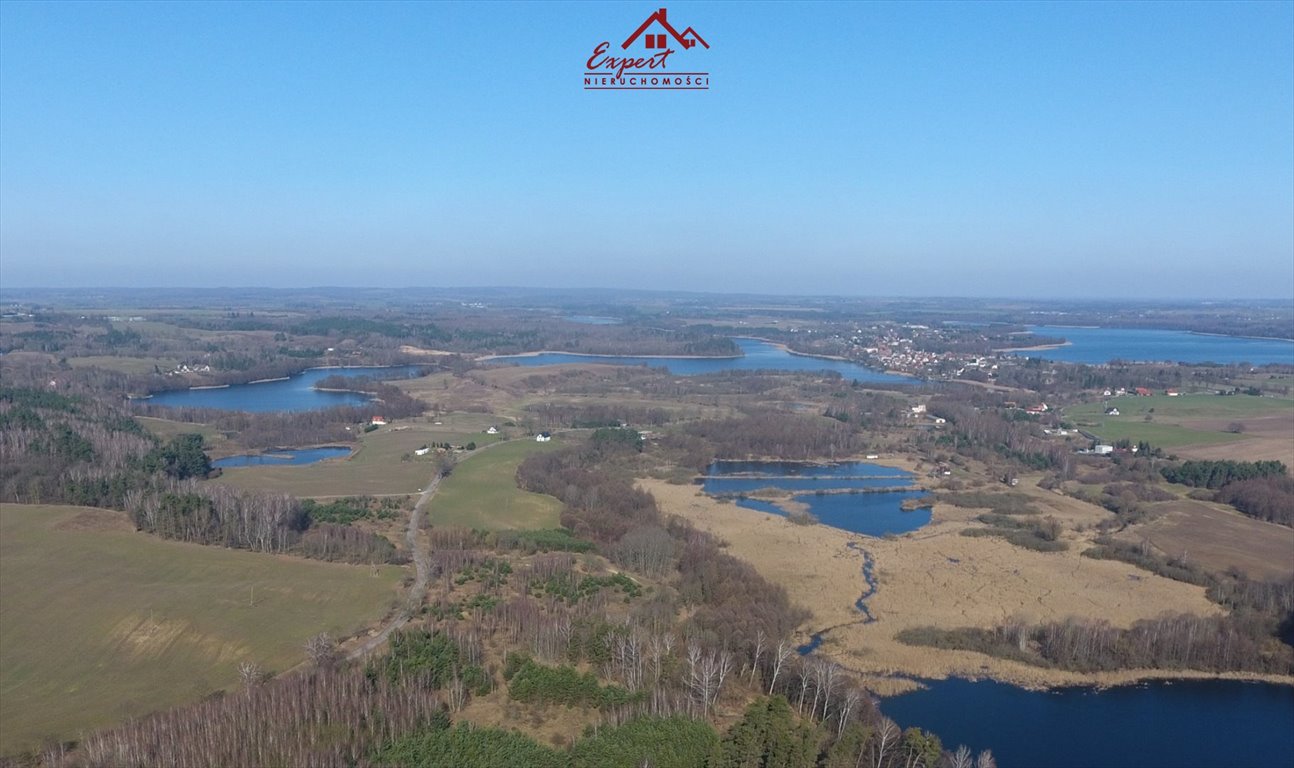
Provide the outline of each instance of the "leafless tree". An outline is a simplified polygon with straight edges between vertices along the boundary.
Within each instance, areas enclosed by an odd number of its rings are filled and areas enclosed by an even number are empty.
[[[960,745],[957,749],[951,756],[951,768],[973,768],[973,757],[970,749],[964,745]]]
[[[996,762],[990,750],[985,749],[981,752],[976,759],[975,768],[996,768]]]
[[[263,682],[265,678],[264,672],[260,665],[254,662],[248,661],[239,662],[238,670],[241,683],[246,688],[250,688]]]
[[[767,638],[763,629],[760,628],[756,630],[755,644],[752,661],[750,667],[750,680],[752,684],[758,669],[765,643]]]
[[[794,644],[785,638],[780,640],[773,654],[774,664],[768,691],[769,696],[773,693],[778,677],[786,660],[794,652]]]
[[[317,667],[329,667],[336,661],[337,655],[336,643],[328,633],[324,632],[313,636],[306,641],[305,648],[308,658]]]
[[[872,740],[873,760],[873,768],[883,768],[891,750],[896,746],[901,737],[901,731],[895,722],[887,717],[883,717],[876,726],[876,732]]]

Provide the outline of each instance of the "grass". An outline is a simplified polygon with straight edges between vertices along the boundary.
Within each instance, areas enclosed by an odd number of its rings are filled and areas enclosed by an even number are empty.
[[[78,732],[188,701],[236,684],[238,663],[252,660],[268,670],[286,670],[303,660],[305,639],[323,630],[344,637],[383,617],[395,596],[401,571],[332,564],[167,541],[132,531],[120,513],[65,506],[1,505],[0,510],[0,602],[5,616],[0,624],[0,755],[35,746],[49,738],[75,738]]]
[[[522,490],[517,487],[515,477],[517,468],[525,458],[535,453],[552,449],[558,442],[538,443],[531,439],[519,439],[486,451],[463,462],[442,483],[430,506],[429,520],[434,525],[449,525],[491,530],[524,529],[549,529],[559,527],[561,503],[555,498]]]
[[[202,435],[208,453],[215,451],[226,453],[232,450],[229,441],[219,430],[208,424],[185,422],[151,417],[135,416],[134,418],[149,432],[164,441],[168,441],[180,434],[195,433]]]
[[[104,355],[106,356],[85,356],[68,358],[68,364],[75,368],[95,367],[127,374],[143,375],[152,373],[157,369],[166,372],[174,369],[178,361],[166,358],[148,358]]]
[[[1222,396],[1206,394],[1173,396],[1155,395],[1147,397],[1126,396],[1109,398],[1104,401],[1075,406],[1066,410],[1066,415],[1076,419],[1089,418],[1102,418],[1106,404],[1118,408],[1122,415],[1115,418],[1124,419],[1128,417],[1140,418],[1149,413],[1158,419],[1175,420],[1222,418],[1241,418],[1282,413],[1294,409],[1294,399],[1242,395]]]
[[[411,455],[415,450],[428,443],[447,442],[458,445],[473,441],[482,446],[494,441],[496,437],[477,432],[452,432],[432,425],[414,424],[409,429],[395,430],[387,427],[362,435],[358,450],[348,458],[301,466],[279,466],[269,465],[229,469],[216,481],[259,490],[291,494],[302,497],[409,494],[418,493],[435,474],[434,452],[421,457]],[[410,460],[403,460],[407,453]]]
[[[1148,397],[1125,396],[1066,409],[1065,416],[1079,426],[1109,442],[1127,439],[1135,442],[1144,441],[1167,450],[1185,446],[1224,444],[1244,440],[1247,436],[1214,429],[1206,429],[1184,423],[1203,420],[1236,421],[1290,413],[1294,408],[1294,399],[1246,396],[1186,395],[1175,397],[1157,395]],[[1104,415],[1105,407],[1118,407],[1120,416]],[[1153,421],[1144,421],[1149,415]]]

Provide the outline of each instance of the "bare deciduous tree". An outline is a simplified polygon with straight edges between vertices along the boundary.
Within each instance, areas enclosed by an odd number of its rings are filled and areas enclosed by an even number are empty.
[[[306,641],[305,648],[308,657],[313,664],[318,667],[329,667],[336,661],[337,655],[336,643],[328,633],[324,632],[313,636]]]
[[[873,768],[883,768],[890,753],[897,744],[901,737],[901,731],[895,722],[887,717],[883,717],[876,726],[876,733],[872,740]]]
[[[950,758],[952,768],[973,768],[973,760],[971,751],[966,745],[960,745]]]

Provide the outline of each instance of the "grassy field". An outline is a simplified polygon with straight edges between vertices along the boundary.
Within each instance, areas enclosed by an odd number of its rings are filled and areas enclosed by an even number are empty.
[[[303,466],[263,466],[228,469],[215,481],[260,490],[284,493],[305,497],[354,495],[411,494],[419,492],[434,474],[434,454],[418,457],[412,455],[415,450],[430,443],[447,442],[463,445],[472,440],[482,447],[498,438],[479,432],[452,431],[450,426],[415,423],[404,429],[384,428],[362,436],[358,450],[349,457]]]
[[[116,356],[85,356],[69,358],[68,362],[73,368],[88,367],[95,367],[127,374],[149,374],[158,369],[163,372],[173,370],[178,363],[175,359],[163,358],[147,358]]]
[[[137,416],[133,417],[148,431],[157,437],[165,441],[181,434],[193,433],[202,434],[207,452],[222,455],[229,453],[232,449],[230,442],[220,431],[208,424],[185,422],[159,418]]]
[[[1148,397],[1121,397],[1072,407],[1065,411],[1066,417],[1080,427],[1110,442],[1126,439],[1136,442],[1144,440],[1157,447],[1172,449],[1187,446],[1214,446],[1245,441],[1247,436],[1226,431],[1231,422],[1246,424],[1294,415],[1294,399],[1244,396],[1186,395],[1175,397],[1157,395]],[[1108,404],[1120,410],[1120,416],[1108,416],[1103,413]]]
[[[486,451],[463,462],[442,483],[430,506],[429,520],[434,525],[453,525],[490,530],[557,528],[562,504],[553,497],[521,490],[516,486],[515,475],[517,467],[527,457],[535,453],[553,449],[559,442],[538,443],[531,439],[519,439]]]
[[[348,566],[167,541],[132,531],[121,513],[66,506],[0,505],[0,724],[0,755],[37,745],[46,738],[74,738],[78,732],[184,702],[236,684],[238,662],[255,661],[268,670],[284,670],[302,661],[304,639],[323,630],[344,637],[381,618],[396,598],[401,569]]]

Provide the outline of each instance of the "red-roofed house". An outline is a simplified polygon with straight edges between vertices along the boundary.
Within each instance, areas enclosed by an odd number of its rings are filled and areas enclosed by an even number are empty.
[[[667,35],[677,41],[685,50],[690,49],[699,44],[708,50],[709,44],[690,26],[680,34],[667,20],[667,9],[660,8],[646,19],[622,44],[622,49],[628,49],[639,37],[643,37],[645,48],[653,50],[664,50],[668,48]]]

